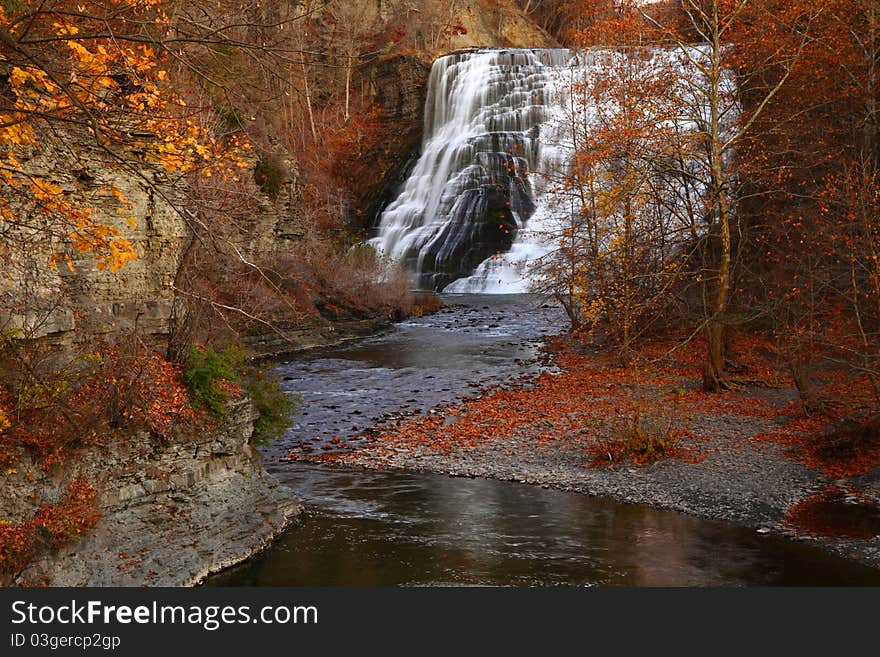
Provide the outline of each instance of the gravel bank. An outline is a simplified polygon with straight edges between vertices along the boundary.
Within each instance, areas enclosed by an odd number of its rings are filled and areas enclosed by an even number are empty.
[[[861,540],[835,540],[796,532],[785,521],[786,510],[833,483],[855,490],[874,501],[880,503],[880,469],[848,480],[833,481],[795,461],[782,447],[753,439],[762,431],[771,428],[770,421],[745,416],[729,415],[697,418],[693,433],[701,437],[689,445],[705,458],[695,463],[671,459],[644,465],[616,465],[608,467],[590,467],[591,455],[576,445],[538,440],[542,426],[520,428],[512,435],[491,437],[478,445],[439,450],[422,445],[410,448],[386,445],[381,435],[361,442],[355,450],[329,455],[302,455],[297,458],[377,469],[394,469],[440,473],[452,476],[491,478],[575,492],[671,510],[713,520],[726,521],[764,533],[775,533],[816,544],[831,552],[880,568],[880,538]],[[434,412],[447,413],[448,422],[455,423],[458,411],[448,407]]]

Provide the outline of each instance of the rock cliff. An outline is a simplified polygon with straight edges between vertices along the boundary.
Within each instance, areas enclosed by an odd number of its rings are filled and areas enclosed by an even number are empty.
[[[25,453],[21,462],[0,471],[0,523],[17,524],[33,517],[38,505],[60,500],[68,483],[81,478],[99,491],[99,525],[78,541],[57,551],[40,549],[40,557],[16,577],[19,583],[84,586],[189,585],[258,551],[287,525],[300,506],[291,493],[263,472],[258,452],[249,442],[255,417],[248,401],[241,401],[216,427],[200,435],[165,444],[144,433],[84,446],[47,473]],[[0,245],[6,268],[0,282],[0,330],[9,338],[34,344],[64,363],[99,339],[114,342],[136,334],[142,343],[165,353],[176,298],[175,279],[194,237],[198,216],[184,176],[145,162],[137,151],[127,151],[119,158],[96,146],[87,136],[72,131],[61,138],[47,136],[24,162],[30,172],[58,186],[69,203],[90,209],[96,221],[120,229],[139,256],[116,272],[99,268],[94,257],[71,248],[65,229],[30,230],[39,214],[23,215],[19,225],[5,226]],[[280,194],[262,201],[250,227],[251,240],[240,245],[244,254],[281,249],[286,241],[297,239],[295,167],[289,168]],[[71,258],[69,268],[64,261],[49,266],[53,254]]]
[[[3,519],[22,521],[35,513],[31,493],[39,491],[38,499],[59,499],[68,482],[79,477],[91,480],[99,491],[99,523],[83,538],[56,551],[46,551],[14,579],[16,584],[64,586],[191,586],[211,574],[242,560],[260,550],[299,513],[301,507],[290,491],[276,482],[262,470],[259,453],[249,442],[252,431],[253,411],[248,400],[238,400],[229,411],[228,421],[189,439],[161,445],[146,433],[103,445],[89,445],[63,466],[46,473],[34,463],[21,463],[16,472],[0,477],[0,499],[4,501]]]
[[[38,339],[59,348],[104,337],[112,338],[136,332],[152,347],[164,351],[176,294],[175,280],[201,219],[184,175],[145,162],[136,150],[111,155],[85,135],[73,130],[62,136],[46,137],[25,163],[29,172],[59,186],[67,202],[88,209],[99,223],[119,229],[139,256],[117,271],[98,268],[94,255],[73,250],[64,232],[48,225],[31,231],[31,222],[49,220],[26,216],[19,226],[8,227],[0,242],[0,256],[6,261],[6,275],[0,281],[0,329],[21,338]],[[302,235],[297,212],[299,199],[294,162],[288,160],[281,192],[273,198],[263,197],[239,248],[246,256],[283,249],[283,244]],[[71,265],[48,266],[52,256],[69,256]]]

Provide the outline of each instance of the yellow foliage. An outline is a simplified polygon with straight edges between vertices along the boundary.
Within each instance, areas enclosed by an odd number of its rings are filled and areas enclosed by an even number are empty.
[[[114,272],[138,257],[132,244],[114,227],[102,224],[92,213],[84,199],[67,195],[59,184],[30,174],[20,163],[49,131],[54,122],[82,124],[96,140],[124,149],[131,148],[146,153],[147,160],[174,171],[201,171],[207,178],[230,167],[244,168],[248,164],[240,152],[250,147],[245,141],[218,145],[195,115],[180,112],[186,104],[171,86],[164,53],[152,45],[141,42],[142,34],[130,39],[125,35],[137,25],[152,25],[149,30],[160,40],[163,29],[170,29],[170,21],[162,8],[162,0],[109,0],[98,5],[106,11],[99,30],[114,36],[93,38],[95,19],[48,11],[36,14],[27,21],[30,35],[46,37],[45,52],[14,63],[11,54],[0,54],[9,71],[7,81],[12,101],[0,115],[0,184],[15,189],[15,193],[0,193],[0,222],[16,222],[22,210],[11,206],[10,198],[56,223],[47,233],[67,235],[74,251],[95,256],[97,266]],[[6,3],[0,6],[0,24],[9,26],[30,10],[29,3]],[[109,191],[119,203],[118,212],[133,229],[137,224],[124,194],[115,186]],[[158,136],[135,144],[129,133],[134,125],[141,132]],[[56,255],[47,264],[54,269],[61,260],[72,270],[73,264],[68,256]],[[17,37],[15,29],[7,28],[12,39]]]

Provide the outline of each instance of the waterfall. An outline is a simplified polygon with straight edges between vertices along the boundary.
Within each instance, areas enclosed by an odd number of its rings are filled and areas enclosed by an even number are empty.
[[[419,288],[461,293],[519,293],[528,291],[530,268],[545,256],[552,258],[561,221],[572,214],[569,203],[559,192],[558,180],[569,171],[574,148],[572,124],[591,125],[600,114],[614,115],[616,104],[604,99],[595,104],[571,97],[573,82],[602,79],[602,65],[627,59],[620,51],[498,49],[459,53],[440,58],[434,63],[429,81],[421,155],[399,194],[381,215],[378,236],[370,241],[377,251],[413,272]],[[648,109],[647,122],[675,128],[681,134],[698,132],[708,121],[708,107],[698,91],[702,73],[693,63],[706,56],[701,46],[694,46],[686,53],[660,49],[652,51],[648,59],[661,72],[670,66],[679,70],[674,94],[649,106],[666,106],[667,111]],[[703,207],[709,175],[700,157],[686,156],[678,174],[656,173],[652,183],[670,201],[661,208],[663,228],[671,234],[696,230],[686,209]],[[734,76],[722,81],[728,101],[723,120],[730,130],[739,117]],[[609,236],[615,233],[613,217],[609,217]]]
[[[543,249],[538,240],[525,235],[542,213],[542,183],[533,173],[554,170],[563,158],[558,148],[542,135],[558,101],[556,80],[572,59],[572,53],[564,49],[547,50],[490,50],[444,56],[435,61],[429,78],[422,154],[399,194],[381,215],[378,236],[370,242],[379,252],[414,271],[418,287],[456,292],[521,292],[525,290],[524,264]]]

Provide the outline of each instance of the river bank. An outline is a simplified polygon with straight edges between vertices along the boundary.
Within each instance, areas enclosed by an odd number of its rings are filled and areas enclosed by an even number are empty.
[[[795,539],[880,569],[880,469],[876,450],[832,462],[815,459],[819,419],[803,417],[796,403],[796,391],[774,376],[760,345],[742,344],[743,376],[751,382],[732,391],[710,396],[699,390],[699,371],[687,350],[678,352],[673,361],[657,361],[634,374],[616,367],[600,354],[557,355],[559,370],[525,378],[516,384],[482,391],[470,400],[436,406],[425,415],[412,416],[407,412],[386,417],[380,426],[348,441],[343,437],[315,452],[295,446],[290,458],[336,465],[435,473],[513,481],[675,511]],[[682,429],[674,438],[674,453],[653,463],[637,464],[627,455],[620,456],[609,436],[633,424],[675,424]]]
[[[216,425],[179,441],[162,442],[147,434],[133,435],[127,440],[86,445],[71,459],[48,472],[37,463],[24,461],[0,478],[0,499],[4,500],[4,517],[29,517],[36,490],[48,498],[62,498],[67,481],[89,481],[96,491],[94,526],[51,550],[35,546],[35,555],[17,572],[7,573],[7,585],[38,586],[191,586],[224,569],[256,554],[287,528],[303,507],[298,499],[263,470],[260,453],[250,443],[255,416],[249,399],[234,399],[228,417]]]
[[[52,469],[37,457],[24,453],[18,462],[0,472],[0,500],[4,501],[0,522],[0,551],[5,559],[0,565],[0,583],[51,586],[192,586],[260,552],[291,525],[304,508],[297,496],[264,469],[262,453],[251,442],[256,414],[248,398],[234,398],[228,412],[200,430],[185,432],[173,439],[162,441],[148,431],[132,433],[123,440],[87,441]],[[320,319],[280,331],[249,335],[249,350],[255,359],[264,360],[334,347],[393,329],[390,319],[380,318],[344,318],[334,323]],[[69,486],[83,481],[91,493],[87,504],[82,504],[80,525],[48,540],[32,539],[25,534],[28,519],[52,513],[69,525],[71,511],[62,508]]]

